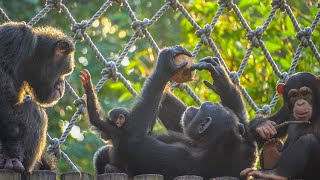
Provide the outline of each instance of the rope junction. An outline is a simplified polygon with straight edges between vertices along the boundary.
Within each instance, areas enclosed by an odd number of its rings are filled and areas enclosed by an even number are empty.
[[[95,91],[99,92],[105,82],[109,79],[122,82],[131,94],[137,97],[137,93],[123,75],[117,71],[130,49],[138,39],[146,38],[154,50],[159,53],[160,49],[147,28],[151,26],[170,8],[181,12],[194,28],[196,36],[199,37],[199,41],[192,52],[193,57],[196,57],[202,45],[209,46],[213,51],[220,61],[226,68],[234,84],[239,87],[244,97],[252,108],[255,110],[257,115],[267,115],[271,113],[271,109],[275,106],[280,96],[276,93],[270,103],[265,105],[260,109],[251,98],[247,91],[240,85],[239,79],[242,75],[253,49],[260,48],[271,66],[274,72],[279,78],[278,82],[285,82],[294,72],[300,57],[303,48],[310,48],[313,54],[320,64],[320,56],[318,51],[311,38],[313,32],[320,19],[320,9],[310,27],[301,29],[289,6],[286,4],[286,0],[273,0],[271,4],[272,9],[262,26],[257,27],[254,31],[250,28],[236,4],[231,0],[218,0],[219,8],[211,23],[201,27],[194,20],[186,9],[180,4],[178,0],[167,0],[163,5],[150,20],[146,18],[142,20],[138,20],[130,6],[127,0],[109,0],[103,4],[101,8],[88,20],[84,20],[79,23],[75,20],[67,7],[63,4],[62,0],[46,0],[45,6],[28,24],[32,26],[36,23],[52,10],[55,10],[65,15],[71,23],[72,31],[74,34],[73,41],[85,41],[93,51],[99,61],[104,67],[101,73],[102,77],[96,86]],[[95,45],[86,31],[93,23],[97,19],[105,13],[113,4],[125,9],[132,21],[131,28],[135,31],[118,58],[115,62],[106,60]],[[211,37],[212,31],[225,8],[229,12],[233,10],[247,33],[246,38],[251,42],[237,71],[229,71],[215,43]],[[287,13],[294,26],[296,32],[296,36],[300,41],[290,66],[288,72],[281,72],[271,56],[262,39],[264,33],[268,27],[278,9],[283,13]],[[80,115],[84,113],[85,107],[84,97],[80,98],[71,86],[67,80],[65,83],[67,89],[75,100],[74,105],[78,108],[70,121],[66,129],[60,138],[52,138],[48,133],[48,140],[50,144],[47,151],[59,158],[63,158],[72,169],[74,171],[79,171],[66,154],[60,150],[60,146],[64,143],[72,128]],[[195,101],[200,106],[201,101],[187,84],[177,84],[173,83],[171,87],[171,91],[175,88],[186,91]],[[11,21],[5,12],[0,7],[0,17],[5,21]],[[32,97],[26,97],[27,101]]]

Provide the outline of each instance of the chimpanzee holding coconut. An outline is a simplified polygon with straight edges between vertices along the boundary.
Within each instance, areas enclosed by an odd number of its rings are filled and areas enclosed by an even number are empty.
[[[168,82],[179,72],[187,66],[187,61],[177,65],[174,62],[175,57],[181,54],[191,55],[188,51],[180,46],[174,47],[165,49],[160,52],[155,70],[145,82],[140,95],[137,98],[135,105],[130,109],[125,121],[129,126],[122,134],[116,146],[117,152],[124,160],[125,169],[130,176],[141,174],[162,174],[165,179],[172,179],[177,176],[186,175],[198,175],[208,179],[212,177],[225,176],[232,176],[239,177],[240,171],[248,167],[251,167],[255,159],[255,145],[248,129],[248,122],[245,107],[238,89],[233,84],[224,68],[219,62],[217,58],[208,57],[203,59],[198,63],[191,66],[189,70],[199,69],[200,70],[206,69],[210,72],[214,80],[214,85],[206,81],[205,84],[219,94],[221,99],[221,104],[209,102],[205,102],[198,108],[194,107],[190,107],[185,110],[182,116],[182,123],[183,133],[181,133],[182,141],[179,140],[168,143],[162,141],[148,134],[149,127],[157,116],[165,88]],[[88,96],[88,101],[87,103],[90,121],[97,121],[91,118],[96,116],[99,121],[103,122],[97,114],[96,100],[93,100],[94,96]],[[83,82],[90,82],[88,72],[83,72],[81,78]],[[101,129],[107,129],[108,124],[104,124]]]

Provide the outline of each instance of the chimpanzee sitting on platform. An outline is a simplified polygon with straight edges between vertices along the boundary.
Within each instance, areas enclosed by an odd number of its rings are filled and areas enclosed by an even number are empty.
[[[313,179],[318,179],[320,176],[320,172],[318,168],[320,165],[320,110],[319,106],[320,100],[320,83],[319,78],[310,73],[302,73],[298,73],[289,78],[286,84],[279,84],[277,88],[279,95],[284,98],[284,105],[277,113],[269,118],[260,118],[254,119],[251,123],[252,129],[256,131],[258,140],[262,141],[273,136],[276,137],[288,136],[281,153],[276,151],[274,153],[279,155],[274,167],[270,170],[258,171],[251,169],[247,169],[242,172],[242,175],[248,175],[258,177],[272,179],[286,179],[286,177],[294,178]],[[312,124],[289,125],[289,127],[279,132],[273,130],[275,125],[288,120],[293,121],[307,121]]]
[[[222,104],[207,102],[203,103],[200,108],[191,107],[186,110],[183,115],[184,129],[184,133],[192,139],[191,143],[182,142],[170,143],[165,143],[153,137],[147,133],[151,124],[157,116],[163,92],[168,81],[180,70],[186,66],[186,62],[177,66],[173,61],[174,57],[180,54],[189,54],[184,48],[178,46],[165,49],[160,52],[156,68],[152,74],[145,82],[142,92],[133,108],[129,111],[128,120],[129,126],[128,131],[124,132],[121,136],[117,147],[121,156],[126,159],[128,173],[132,176],[140,174],[158,173],[164,175],[164,179],[171,179],[177,176],[184,175],[198,175],[207,179],[211,177],[222,176],[239,176],[240,171],[247,167],[251,167],[255,158],[255,146],[247,128],[248,123],[244,104],[236,87],[234,87],[224,68],[216,58],[205,58],[191,68],[200,70],[205,69],[210,71],[214,80],[214,84],[207,83],[205,84],[211,88],[220,95]],[[89,115],[94,112],[90,105],[88,102],[88,109]]]

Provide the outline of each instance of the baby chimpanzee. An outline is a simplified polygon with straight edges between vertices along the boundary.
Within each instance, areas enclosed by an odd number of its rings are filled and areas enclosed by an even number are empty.
[[[99,103],[91,81],[90,73],[86,69],[80,73],[80,77],[83,84],[84,89],[87,96],[87,104],[90,123],[95,126],[100,133],[102,139],[107,140],[111,140],[112,145],[107,145],[102,147],[95,153],[94,160],[94,165],[96,174],[111,173],[116,173],[125,172],[126,162],[125,164],[124,156],[121,156],[118,151],[118,147],[119,141],[124,133],[130,131],[128,130],[129,126],[127,120],[128,120],[129,110],[125,108],[115,108],[109,111],[108,116],[105,120],[101,119],[98,113],[100,109]]]

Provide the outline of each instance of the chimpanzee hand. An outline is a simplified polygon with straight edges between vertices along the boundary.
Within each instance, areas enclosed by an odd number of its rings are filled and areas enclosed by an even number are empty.
[[[256,129],[256,133],[263,139],[269,139],[273,137],[273,136],[277,134],[277,131],[275,127],[277,124],[273,121],[268,120],[259,125]]]
[[[224,65],[221,65],[217,57],[207,57],[200,60],[199,63],[195,64],[191,66],[190,70],[196,70],[194,69],[202,70],[204,69],[209,71],[214,81],[214,84],[212,84],[205,80],[204,83],[205,85],[211,89],[216,93],[219,94],[224,91],[226,87],[228,87],[231,82],[229,77],[223,66]]]
[[[178,72],[184,68],[188,63],[189,62],[184,62],[178,65],[177,66],[174,62],[174,58],[179,55],[182,54],[184,54],[191,57],[192,56],[190,52],[184,48],[180,46],[176,45],[176,46],[162,50],[159,55],[157,64],[155,72],[167,77],[167,78],[171,78],[173,76]]]
[[[275,170],[256,170],[253,168],[247,168],[242,171],[241,170],[240,176],[242,177],[253,176],[255,178],[260,178],[272,180],[287,180],[288,178],[278,175],[273,171]]]
[[[87,94],[90,89],[92,89],[91,76],[88,70],[86,69],[85,69],[79,73],[81,74],[79,75],[81,80],[86,94]]]

